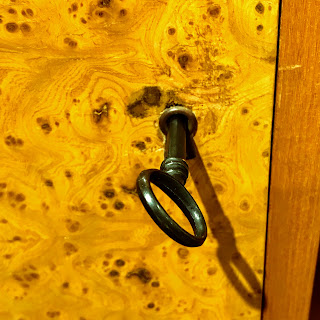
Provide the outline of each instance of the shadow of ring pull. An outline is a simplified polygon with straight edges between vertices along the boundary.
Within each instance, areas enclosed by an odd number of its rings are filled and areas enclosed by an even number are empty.
[[[195,116],[192,111],[182,106],[174,106],[164,110],[160,117],[159,122],[160,129],[166,136],[165,158],[161,165],[160,170],[156,169],[150,169],[142,171],[137,179],[137,189],[140,199],[146,210],[157,225],[171,238],[182,245],[190,247],[197,247],[202,245],[206,238],[207,234],[207,227],[203,216],[196,202],[184,186],[188,177],[188,166],[185,160],[194,158],[195,156],[193,137],[197,130],[197,121]],[[193,229],[194,235],[185,230],[170,217],[154,195],[151,186],[151,182],[157,186],[175,202],[182,211],[189,221]]]

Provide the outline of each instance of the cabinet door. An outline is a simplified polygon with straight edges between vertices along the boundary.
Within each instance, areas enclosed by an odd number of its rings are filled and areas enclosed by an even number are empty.
[[[260,319],[266,224],[269,163],[276,53],[278,1],[135,0],[65,1],[10,1],[1,5],[0,50],[0,126],[2,135],[0,181],[1,274],[0,319],[24,320],[53,318],[74,320],[109,319],[191,319]],[[196,248],[182,247],[169,238],[158,228],[145,211],[137,195],[135,182],[140,170],[159,167],[163,159],[164,139],[158,127],[158,118],[163,108],[173,104],[182,104],[192,109],[197,117],[199,127],[195,139],[200,156],[189,161],[190,175],[186,186],[201,208],[208,225],[208,238],[203,246]],[[188,229],[188,222],[165,195],[156,190],[159,200],[177,222]]]

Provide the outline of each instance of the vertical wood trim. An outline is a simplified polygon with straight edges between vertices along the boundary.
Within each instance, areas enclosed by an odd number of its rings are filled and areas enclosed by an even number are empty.
[[[276,89],[276,101],[273,140],[267,240],[265,286],[265,303],[263,313],[263,319],[274,320],[307,320],[309,312],[320,232],[320,62],[320,1],[302,0],[291,1],[283,0],[281,11],[278,71]]]

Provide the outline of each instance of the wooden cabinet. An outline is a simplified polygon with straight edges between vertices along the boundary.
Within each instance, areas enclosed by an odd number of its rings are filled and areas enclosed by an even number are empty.
[[[263,285],[271,139],[278,32],[278,1],[132,0],[70,1],[11,1],[1,4],[0,47],[0,126],[2,135],[0,181],[1,274],[0,319],[8,320],[61,319],[167,319],[209,319],[213,320],[260,319]],[[136,193],[135,182],[140,170],[159,167],[163,158],[164,138],[158,127],[159,114],[167,106],[178,102],[192,109],[198,119],[199,127],[195,140],[200,156],[189,162],[190,176],[186,186],[200,207],[208,223],[208,240],[199,248],[184,248],[163,234],[146,213]],[[188,229],[187,220],[165,195],[155,190],[160,201],[176,221]],[[293,61],[282,69],[297,72],[298,62]],[[293,120],[286,126],[289,131]]]

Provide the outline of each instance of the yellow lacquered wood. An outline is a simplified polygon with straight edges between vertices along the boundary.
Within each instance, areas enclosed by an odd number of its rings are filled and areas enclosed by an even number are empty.
[[[278,1],[196,1],[112,0],[72,2],[62,1],[16,1],[1,2],[0,47],[0,124],[2,139],[0,143],[0,202],[1,272],[0,319],[138,319],[259,319],[264,258],[269,158],[276,51]],[[200,126],[195,138],[200,156],[190,162],[190,177],[186,186],[198,203],[208,223],[208,239],[201,248],[183,249],[159,230],[144,210],[135,191],[135,180],[142,169],[159,168],[163,157],[164,138],[158,127],[158,116],[167,104],[182,103],[193,110]],[[159,194],[159,199],[178,222],[187,228],[187,222],[164,195]]]

